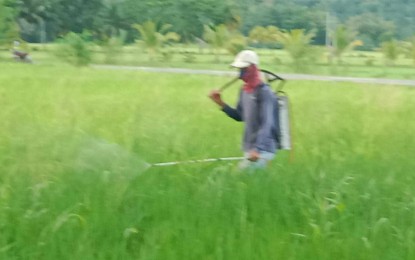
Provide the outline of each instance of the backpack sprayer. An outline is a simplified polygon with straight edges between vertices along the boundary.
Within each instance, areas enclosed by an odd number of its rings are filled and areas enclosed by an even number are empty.
[[[282,89],[286,81],[282,78],[275,74],[269,71],[265,70],[260,71],[263,72],[268,83],[270,83],[276,80],[280,80],[279,84],[276,91],[274,92],[277,98],[279,111],[278,116],[280,132],[280,149],[285,150],[292,150],[292,137],[290,121],[291,121],[290,108],[290,104],[288,96]]]

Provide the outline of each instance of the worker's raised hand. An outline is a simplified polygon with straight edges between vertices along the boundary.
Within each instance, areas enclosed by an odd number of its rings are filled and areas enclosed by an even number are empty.
[[[209,99],[210,98],[217,104],[221,107],[224,107],[225,105],[225,104],[222,99],[221,96],[220,92],[217,90],[212,90],[209,95]]]

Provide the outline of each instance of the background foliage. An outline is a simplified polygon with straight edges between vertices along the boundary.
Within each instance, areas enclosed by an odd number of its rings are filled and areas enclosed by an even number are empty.
[[[224,24],[237,29],[246,35],[256,26],[275,26],[284,30],[303,29],[307,31],[315,30],[316,35],[312,42],[319,44],[324,44],[326,39],[326,29],[332,27],[336,27],[340,24],[347,24],[369,47],[379,47],[381,42],[393,38],[404,40],[414,35],[415,23],[415,2],[404,0],[374,0],[370,1],[350,0],[295,0],[288,2],[284,2],[277,0],[230,0],[226,1],[208,0],[144,0],[138,1],[132,0],[2,0],[0,10],[4,14],[5,6],[9,7],[8,15],[2,16],[2,20],[10,20],[11,15],[19,25],[22,37],[26,40],[32,42],[51,41],[70,31],[80,33],[85,30],[89,30],[98,38],[108,35],[113,36],[125,29],[128,33],[127,41],[131,41],[138,36],[137,31],[131,28],[131,24],[141,24],[149,20],[162,24],[171,24],[174,32],[180,34],[182,41],[193,41],[195,37],[202,38],[204,25],[215,24]]]

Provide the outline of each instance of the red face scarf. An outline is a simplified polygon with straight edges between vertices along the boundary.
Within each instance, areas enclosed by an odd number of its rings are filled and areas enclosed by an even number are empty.
[[[240,79],[244,81],[245,83],[243,87],[243,90],[248,93],[252,93],[255,89],[257,87],[262,83],[262,81],[260,77],[260,72],[256,66],[256,65],[253,64],[249,66],[249,67],[241,69]]]

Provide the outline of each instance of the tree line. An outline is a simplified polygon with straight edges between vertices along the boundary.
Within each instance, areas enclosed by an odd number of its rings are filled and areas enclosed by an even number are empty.
[[[141,24],[149,20],[154,21],[158,24],[171,24],[173,31],[181,36],[181,41],[192,41],[196,38],[202,38],[204,25],[224,24],[236,28],[246,35],[256,26],[274,26],[285,30],[302,29],[316,33],[312,43],[319,44],[327,44],[327,35],[334,32],[340,25],[355,33],[357,37],[365,43],[366,48],[372,48],[380,46],[381,42],[393,39],[405,40],[413,36],[415,28],[415,2],[406,0],[293,0],[289,1],[273,0],[229,0],[225,1],[213,0],[62,0],[0,0],[0,32],[3,38],[18,32],[23,39],[29,42],[51,42],[69,32],[80,33],[87,30],[97,39],[119,35],[122,31],[126,33],[126,40],[131,41],[140,36],[131,24]]]

